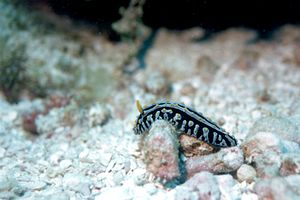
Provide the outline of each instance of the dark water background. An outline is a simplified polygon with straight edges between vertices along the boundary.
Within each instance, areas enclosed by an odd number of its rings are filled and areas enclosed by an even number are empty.
[[[213,32],[223,30],[232,27],[243,27],[256,29],[263,37],[268,35],[269,32],[285,24],[300,24],[300,1],[295,0],[275,1],[269,0],[265,1],[257,0],[240,1],[230,0],[226,1],[210,0],[147,0],[144,6],[143,22],[148,26],[155,29],[160,27],[164,27],[172,29],[184,29],[197,26],[210,30]],[[112,23],[120,18],[118,11],[120,7],[127,7],[130,1],[126,0],[99,1],[97,0],[80,0],[76,1],[70,0],[30,0],[28,5],[33,5],[42,4],[47,6],[59,14],[68,16],[74,19],[84,21],[96,26],[100,29],[110,29]]]

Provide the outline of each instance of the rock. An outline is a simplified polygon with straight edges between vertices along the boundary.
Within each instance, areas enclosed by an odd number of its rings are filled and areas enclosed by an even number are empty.
[[[187,159],[186,164],[186,168],[188,176],[188,177],[192,177],[195,174],[202,171],[208,171],[212,173],[218,174],[219,173],[227,173],[232,172],[236,170],[242,165],[244,160],[242,150],[238,147],[234,147],[230,148],[225,148],[216,153],[203,156],[192,157]]]
[[[282,156],[282,159],[280,169],[280,175],[283,176],[287,176],[295,174],[300,174],[300,156],[299,154],[291,153],[290,154],[286,154]]]
[[[299,145],[290,141],[282,140],[281,141],[279,137],[272,133],[266,132],[259,132],[247,138],[242,145],[241,144],[246,160],[249,162],[253,162],[257,173],[257,176],[261,178],[269,178],[274,177],[279,175],[279,171],[281,164],[281,155],[285,153],[294,153],[299,152]]]
[[[277,137],[273,134],[269,132],[259,132],[249,137],[247,137],[243,144],[241,144],[246,160],[248,159],[249,162],[251,162],[253,158],[263,154],[267,150],[275,152],[279,154],[281,151],[280,141],[278,137]]]
[[[258,182],[254,185],[254,190],[257,195],[258,195],[259,199],[271,199],[275,200],[290,199],[299,199],[300,197],[300,175],[290,175],[292,176],[282,177],[278,177],[267,180],[262,180]]]
[[[207,200],[220,199],[220,193],[217,180],[216,179],[211,173],[207,172],[201,172],[197,174],[196,174],[187,181],[182,185],[176,187],[175,190],[176,191],[175,198],[176,200],[195,199],[205,199]]]
[[[245,182],[250,183],[254,181],[256,177],[256,173],[255,169],[250,165],[244,164],[242,165],[241,165],[239,169],[237,171],[237,178],[239,181],[240,182],[247,181]]]
[[[279,175],[279,170],[281,163],[281,159],[279,154],[275,152],[271,151],[265,151],[264,154],[258,156],[253,159],[253,163],[254,163],[257,174],[258,177],[261,178],[267,179],[273,177],[275,177]]]
[[[179,177],[180,176],[178,150],[179,146],[177,138],[177,134],[173,127],[167,122],[162,120],[158,120],[153,123],[148,135],[145,136],[143,142],[142,146],[144,154],[144,159],[147,166],[148,171],[154,174],[155,177],[159,178],[168,182]]]

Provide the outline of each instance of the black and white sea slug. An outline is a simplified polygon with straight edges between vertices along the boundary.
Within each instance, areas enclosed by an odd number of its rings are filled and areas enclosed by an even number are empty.
[[[182,104],[170,102],[161,102],[150,105],[144,108],[140,104],[137,100],[137,107],[140,113],[137,119],[134,129],[135,134],[142,134],[150,129],[152,124],[157,120],[165,120],[171,123],[175,128],[181,132],[194,137],[211,145],[218,148],[223,147],[231,147],[237,145],[237,140],[232,136],[227,133],[224,129],[220,127],[215,123],[205,117],[201,114],[186,106]]]

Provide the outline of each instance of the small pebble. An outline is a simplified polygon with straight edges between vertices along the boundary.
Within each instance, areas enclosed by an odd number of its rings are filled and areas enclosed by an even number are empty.
[[[61,169],[65,169],[69,168],[72,164],[72,161],[68,159],[64,160],[62,160],[59,164],[59,165]]]
[[[240,183],[241,182],[246,181],[248,183],[250,183],[254,181],[256,177],[256,173],[255,169],[250,165],[244,164],[237,170],[237,177]]]
[[[90,160],[88,158],[89,150],[87,149],[85,149],[79,153],[79,158],[81,162],[90,162]]]

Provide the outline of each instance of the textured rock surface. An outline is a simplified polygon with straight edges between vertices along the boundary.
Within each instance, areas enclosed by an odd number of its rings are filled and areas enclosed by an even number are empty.
[[[175,130],[169,123],[162,120],[160,120],[153,123],[152,127],[149,132],[149,134],[144,137],[143,141],[142,146],[145,156],[144,160],[147,166],[147,169],[151,172],[157,177],[163,180],[170,181],[180,176],[179,159],[179,145],[177,137],[177,134]]]

